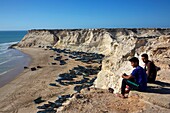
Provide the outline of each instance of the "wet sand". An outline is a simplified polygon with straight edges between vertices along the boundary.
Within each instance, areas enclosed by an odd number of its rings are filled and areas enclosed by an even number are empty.
[[[10,70],[4,74],[0,75],[0,88],[14,79],[23,71],[25,66],[27,67],[27,65],[28,67],[31,61],[31,57],[29,55],[25,54],[24,54],[21,52],[17,50],[12,50],[14,51],[18,52],[17,53],[22,55],[22,57],[18,59],[13,60],[9,62],[8,61],[8,65],[13,64],[11,65],[15,64],[16,65],[15,68],[14,68]]]

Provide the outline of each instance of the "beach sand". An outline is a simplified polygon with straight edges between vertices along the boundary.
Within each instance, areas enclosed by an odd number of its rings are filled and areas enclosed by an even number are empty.
[[[65,94],[72,94],[76,92],[72,89],[75,87],[68,85],[70,86],[63,86],[55,87],[48,85],[51,83],[56,83],[55,80],[56,80],[58,75],[67,72],[74,67],[75,67],[79,65],[83,66],[91,64],[86,64],[79,61],[76,61],[72,59],[69,59],[65,65],[59,65],[59,62],[50,57],[56,55],[56,52],[55,52],[51,50],[46,50],[39,48],[22,48],[21,51],[31,56],[32,60],[30,66],[26,69],[18,76],[12,81],[4,86],[0,88],[0,112],[7,113],[34,113],[38,111],[37,106],[34,102],[35,98],[41,97],[45,100],[49,101],[51,100],[52,101],[56,100],[57,96]],[[43,68],[38,68],[37,70],[33,71],[29,69],[33,67],[38,67],[36,66],[40,66]],[[63,59],[68,58],[68,57],[61,53],[60,55],[61,55]],[[57,65],[51,65],[52,61],[57,63]],[[94,64],[93,66],[98,66],[98,64]]]

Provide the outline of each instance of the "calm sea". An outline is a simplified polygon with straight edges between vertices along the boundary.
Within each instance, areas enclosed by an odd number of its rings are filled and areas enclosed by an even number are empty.
[[[0,31],[0,86],[4,85],[4,83],[6,83],[10,81],[12,77],[13,78],[17,75],[11,74],[6,74],[9,73],[14,70],[18,69],[20,70],[22,70],[18,68],[22,68],[24,67],[20,67],[24,65],[24,62],[26,66],[28,64],[24,61],[25,57],[29,57],[28,56],[19,51],[15,49],[9,49],[7,48],[13,44],[16,44],[17,43],[26,35],[27,31]]]

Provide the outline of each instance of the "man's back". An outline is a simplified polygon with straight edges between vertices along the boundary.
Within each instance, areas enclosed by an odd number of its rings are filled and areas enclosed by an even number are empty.
[[[139,85],[141,91],[146,90],[147,86],[147,75],[145,71],[141,66],[137,66],[132,72],[131,74],[134,78],[136,83],[139,84]]]
[[[150,61],[148,61],[145,65],[145,70],[147,74],[148,78],[148,82],[154,82],[155,81],[157,72],[156,67],[154,63]]]

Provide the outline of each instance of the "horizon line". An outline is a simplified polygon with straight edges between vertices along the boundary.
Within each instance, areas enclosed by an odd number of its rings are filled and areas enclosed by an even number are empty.
[[[1,31],[22,31],[37,30],[65,30],[69,29],[67,30],[76,29],[170,29],[170,27],[100,27],[92,28],[88,27],[90,28],[39,28],[25,29],[14,29],[10,30],[4,29],[5,30],[1,29],[0,30]]]

